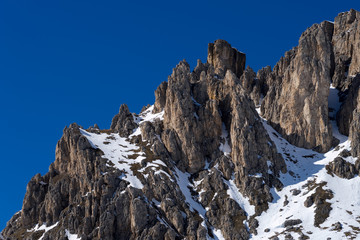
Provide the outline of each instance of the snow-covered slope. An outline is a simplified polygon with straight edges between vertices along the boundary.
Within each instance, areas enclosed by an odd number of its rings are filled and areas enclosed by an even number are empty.
[[[350,150],[350,142],[347,137],[340,134],[333,123],[334,136],[340,140],[338,147],[324,154],[294,146],[288,142],[268,124],[266,120],[262,118],[263,124],[271,139],[276,145],[278,151],[286,161],[288,173],[282,174],[280,179],[284,185],[282,191],[271,190],[274,199],[269,205],[269,209],[256,218],[260,224],[257,230],[258,235],[252,234],[251,239],[266,239],[276,237],[283,240],[289,232],[295,237],[308,237],[312,239],[333,239],[356,238],[360,230],[360,178],[344,179],[327,172],[325,166],[335,159],[343,149]],[[146,155],[137,145],[130,142],[129,138],[121,138],[118,134],[110,133],[92,133],[85,130],[80,131],[89,140],[93,147],[101,149],[111,165],[123,171],[122,179],[128,181],[132,187],[140,189],[144,187],[141,179],[149,177],[149,171],[154,171],[155,174],[161,174],[164,180],[175,182],[185,198],[184,199],[191,211],[196,211],[203,220],[202,226],[210,228],[213,236],[208,238],[220,239],[224,238],[220,230],[210,226],[206,217],[207,209],[201,205],[201,195],[204,191],[200,186],[202,179],[193,182],[189,173],[183,172],[173,166],[169,166],[159,158],[144,165],[141,160],[146,159]],[[319,190],[329,190],[332,196],[324,200],[332,206],[330,213],[326,220],[318,226],[314,226],[314,222],[317,205],[313,204],[309,207],[305,207],[304,203]],[[247,198],[241,194],[232,180],[223,180],[228,189],[226,193],[246,211],[248,216],[255,214],[254,208],[249,202]],[[148,121],[152,121],[157,118],[161,119],[163,113],[152,114],[152,106],[139,116],[134,117],[138,124]],[[331,88],[328,104],[337,111],[339,106],[336,89]],[[227,156],[231,150],[230,147],[227,143],[219,147]],[[299,223],[287,227],[286,220],[295,220]],[[142,134],[139,126],[130,137]],[[160,202],[154,199],[152,204],[160,206]],[[354,163],[356,159],[348,157],[347,161]],[[223,138],[227,139],[227,134],[224,129]],[[209,172],[218,170],[215,165]],[[197,195],[190,193],[197,191]],[[163,219],[163,224],[167,224]]]
[[[281,175],[281,180],[285,187],[281,191],[271,190],[274,198],[273,202],[269,204],[269,209],[257,218],[259,222],[258,235],[253,235],[252,239],[266,239],[276,236],[280,239],[285,239],[286,234],[282,234],[286,230],[285,221],[291,219],[300,219],[302,223],[294,225],[292,232],[293,237],[302,236],[301,232],[311,239],[340,239],[353,238],[360,239],[360,203],[360,178],[344,179],[332,174],[328,174],[325,166],[334,160],[343,149],[350,150],[350,142],[346,136],[340,134],[336,126],[335,121],[332,121],[334,136],[340,140],[340,144],[335,148],[324,154],[301,148],[292,145],[284,139],[263,118],[263,124],[269,135],[276,145],[278,151],[286,161],[288,172]],[[316,204],[309,207],[304,206],[306,199],[316,192],[317,187],[323,185],[322,189],[331,191],[332,195],[331,199],[325,200],[331,205],[331,210],[328,218],[318,227],[314,226]],[[337,91],[331,85],[329,99],[329,108],[333,108],[333,118],[340,107],[338,99]],[[348,156],[347,161],[354,163],[356,159]],[[338,221],[341,225],[341,228],[337,227]]]
[[[334,149],[325,154],[321,154],[313,151],[295,147],[279,136],[276,131],[269,126],[264,119],[264,124],[273,141],[276,143],[278,150],[286,160],[288,173],[282,175],[281,179],[284,184],[284,188],[280,191],[272,190],[274,201],[269,204],[269,209],[257,218],[259,222],[258,235],[252,237],[255,239],[266,239],[283,232],[286,228],[283,223],[289,219],[299,219],[303,222],[296,226],[300,226],[304,233],[313,239],[327,239],[328,236],[334,239],[343,239],[350,235],[359,233],[360,207],[360,178],[344,179],[334,175],[329,175],[325,167],[328,163],[334,160],[343,149],[349,149],[350,145],[349,141],[342,142],[336,150]],[[314,227],[315,208],[315,204],[308,208],[304,207],[304,203],[308,197],[315,193],[316,186],[324,183],[323,189],[330,189],[333,194],[333,199],[327,200],[331,205],[330,215],[320,227]],[[333,230],[334,226],[338,221],[342,224],[342,229],[338,231]],[[285,235],[279,235],[279,238],[283,237]],[[268,232],[264,232],[266,228]]]
[[[258,234],[250,236],[254,239],[266,239],[276,236],[280,239],[285,238],[285,230],[292,232],[293,237],[306,235],[312,239],[325,239],[329,236],[333,239],[340,239],[358,236],[360,216],[359,212],[360,206],[360,178],[344,179],[327,173],[325,166],[336,158],[343,149],[350,150],[350,143],[346,136],[340,135],[334,125],[335,136],[341,140],[338,147],[324,154],[294,146],[284,139],[263,119],[263,125],[279,151],[286,160],[288,172],[280,176],[284,187],[281,191],[271,190],[274,200],[269,205],[269,209],[256,218],[259,222]],[[81,130],[82,134],[88,138],[94,148],[100,148],[104,153],[104,157],[110,160],[112,165],[124,172],[122,179],[128,181],[132,187],[142,189],[143,187],[139,174],[146,178],[149,169],[154,170],[156,175],[162,173],[167,180],[176,182],[191,210],[197,211],[203,220],[202,224],[206,226],[206,210],[200,203],[199,199],[202,191],[198,186],[202,179],[192,184],[190,174],[182,172],[176,168],[172,169],[159,159],[155,160],[143,167],[133,171],[134,165],[141,165],[141,161],[145,159],[145,153],[141,151],[139,147],[134,144],[130,143],[129,139],[123,138],[116,134],[100,133],[93,133]],[[315,193],[318,186],[322,186],[323,191],[329,189],[334,197],[326,201],[332,205],[329,217],[318,227],[314,226],[314,222],[316,206],[315,204],[308,208],[303,205],[306,199]],[[232,180],[223,180],[228,187],[227,194],[239,204],[250,216],[254,214],[254,209],[247,199],[240,193]],[[137,118],[139,124],[145,121],[151,121],[157,118],[161,118],[162,114],[155,115],[151,113],[152,107]],[[289,227],[284,226],[285,221],[298,218],[302,223]],[[212,229],[214,238],[223,238],[220,230]],[[333,230],[339,221],[343,228],[337,230]],[[200,193],[197,197],[190,194],[190,190]],[[141,134],[139,127],[132,136]],[[337,98],[336,92],[332,92],[330,98]],[[350,158],[346,159],[353,163],[356,159]],[[329,105],[338,103],[331,100]],[[230,151],[228,144],[226,153]],[[161,169],[167,167],[167,172]],[[161,204],[154,200],[154,204]]]

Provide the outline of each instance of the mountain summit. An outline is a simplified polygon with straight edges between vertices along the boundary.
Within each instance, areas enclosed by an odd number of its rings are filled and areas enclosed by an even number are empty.
[[[209,44],[207,63],[198,62],[193,71],[184,59],[173,70],[167,81],[161,83],[155,92],[155,104],[146,107],[138,114],[131,113],[125,104],[121,105],[119,112],[112,120],[110,129],[100,129],[97,125],[86,129],[74,123],[64,129],[63,134],[56,147],[56,157],[45,176],[38,174],[28,183],[22,209],[11,218],[0,235],[0,239],[80,239],[84,240],[97,239],[256,239],[360,239],[360,89],[360,12],[352,10],[337,15],[334,22],[325,21],[310,27],[301,35],[298,46],[285,53],[273,69],[268,66],[255,73],[250,67],[245,68],[246,56],[222,39]]]

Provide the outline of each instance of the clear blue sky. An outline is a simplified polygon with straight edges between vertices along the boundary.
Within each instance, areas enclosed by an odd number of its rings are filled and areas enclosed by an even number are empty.
[[[297,44],[298,38],[307,27],[325,20],[333,20],[338,13],[353,8],[360,10],[360,2],[355,0],[345,1],[252,1],[94,1],[63,0],[59,1],[39,0],[35,1],[9,0],[0,0],[0,124],[1,128],[0,149],[0,230],[4,228],[6,223],[15,212],[21,209],[27,182],[37,173],[46,174],[49,164],[54,161],[55,146],[65,126],[75,122],[85,127],[98,123],[101,128],[109,128],[112,118],[118,111],[120,104],[127,103],[132,112],[139,112],[142,106],[154,103],[154,91],[161,82],[166,80],[173,67],[184,58],[194,67],[197,59],[206,60],[208,43],[220,38],[226,40],[239,50],[247,54],[247,64],[256,70],[267,65],[273,66],[283,54]]]

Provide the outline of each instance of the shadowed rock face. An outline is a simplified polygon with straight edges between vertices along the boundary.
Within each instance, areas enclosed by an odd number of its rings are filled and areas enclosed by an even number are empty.
[[[274,68],[273,75],[274,84],[268,84],[269,89],[261,107],[261,113],[271,124],[276,129],[291,143],[298,146],[306,148],[313,148],[320,152],[325,152],[331,148],[333,141],[332,132],[328,117],[328,102],[329,88],[334,65],[333,54],[331,42],[333,30],[333,24],[326,22],[312,26],[303,33],[299,41],[299,46],[288,52],[277,64]]]
[[[352,9],[348,12],[341,13],[335,18],[334,25],[334,29],[333,44],[334,48],[335,60],[336,65],[335,72],[333,79],[333,84],[335,87],[344,91],[348,88],[349,82],[351,82],[351,76],[353,76],[360,72],[360,26],[359,22],[360,16],[360,12],[359,12]]]
[[[340,96],[343,103],[340,110],[337,114],[337,125],[338,123],[340,134],[349,135],[350,126],[353,119],[353,112],[357,107],[358,100],[357,99],[360,82],[360,26],[359,22],[360,18],[360,13],[352,9],[348,12],[340,13],[335,19],[335,24],[333,41],[336,67],[333,79],[333,85],[340,90],[341,94]]]
[[[340,134],[341,133],[348,136],[349,135],[350,127],[351,124],[353,119],[353,113],[356,108],[357,108],[358,102],[358,98],[360,82],[360,74],[358,74],[354,77],[351,77],[351,81],[344,92],[342,92],[342,95],[344,99],[340,109],[337,113],[336,118],[336,119],[338,126]]]
[[[350,125],[349,136],[350,141],[351,139],[352,155],[355,156],[360,157],[360,103],[360,90],[358,87],[357,92],[357,98],[356,100],[357,104],[352,116],[352,121]]]

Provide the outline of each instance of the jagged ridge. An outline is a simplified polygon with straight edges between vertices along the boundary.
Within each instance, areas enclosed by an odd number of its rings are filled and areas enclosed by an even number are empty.
[[[272,70],[269,66],[256,73],[250,68],[245,69],[245,54],[239,52],[222,39],[209,44],[207,64],[199,62],[192,72],[186,61],[179,62],[167,82],[162,83],[155,92],[156,100],[153,106],[145,108],[139,115],[131,113],[126,105],[122,105],[109,130],[101,130],[95,126],[86,130],[74,123],[64,130],[64,134],[57,145],[55,161],[44,176],[35,175],[28,184],[22,210],[9,221],[0,238],[21,239],[237,239],[290,238],[290,234],[299,238],[356,237],[360,232],[356,206],[360,205],[356,197],[360,190],[358,176],[360,167],[359,154],[359,85],[360,73],[359,54],[359,12],[352,10],[338,15],[333,24],[327,21],[312,26],[302,34],[298,46],[286,53]],[[342,202],[341,195],[355,199]],[[343,104],[338,103],[338,94]],[[341,223],[334,217],[341,217]]]

